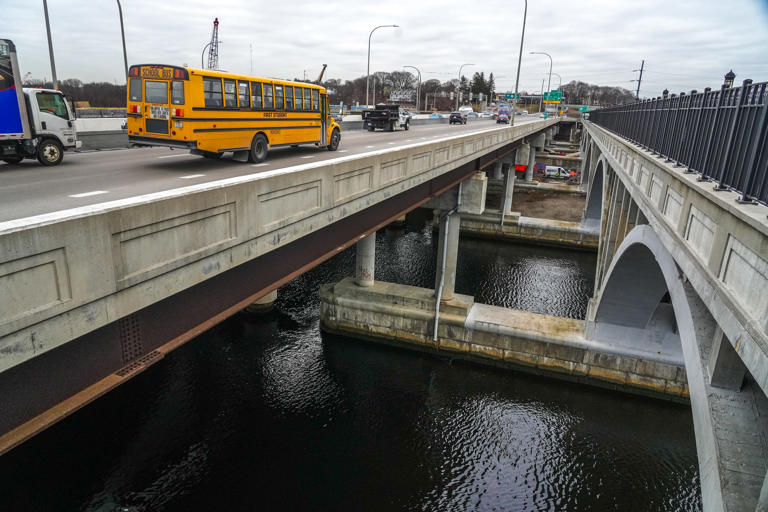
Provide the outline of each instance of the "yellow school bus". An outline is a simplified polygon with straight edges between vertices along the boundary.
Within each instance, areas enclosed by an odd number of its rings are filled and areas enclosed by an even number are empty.
[[[239,161],[261,162],[265,159],[269,148],[310,144],[336,151],[341,139],[340,125],[331,117],[326,88],[314,84],[248,76],[225,72],[154,64],[131,65],[128,72],[127,123],[129,142],[138,145],[161,146],[190,149],[194,153],[210,158],[218,158],[225,152],[234,152],[234,158]]]

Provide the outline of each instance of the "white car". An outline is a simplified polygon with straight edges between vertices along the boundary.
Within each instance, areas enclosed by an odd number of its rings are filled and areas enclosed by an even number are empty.
[[[562,167],[556,166],[546,166],[544,173],[546,177],[550,177],[565,178],[569,177],[570,173]]]

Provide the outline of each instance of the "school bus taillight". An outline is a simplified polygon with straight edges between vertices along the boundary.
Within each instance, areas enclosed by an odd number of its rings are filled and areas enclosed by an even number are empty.
[[[179,108],[174,108],[173,111],[173,115],[176,117],[183,117],[184,115],[184,110]]]
[[[138,105],[132,105],[130,108],[130,112],[133,113],[138,113],[139,109]]]

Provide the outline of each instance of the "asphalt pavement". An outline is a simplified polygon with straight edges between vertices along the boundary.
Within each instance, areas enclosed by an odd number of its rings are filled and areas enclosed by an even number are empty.
[[[265,162],[257,164],[235,162],[228,153],[218,160],[206,159],[183,150],[171,150],[167,148],[140,148],[107,150],[89,153],[67,153],[61,166],[43,167],[35,160],[24,160],[19,165],[0,163],[0,222],[23,218],[183,187],[191,184],[202,183],[313,162],[323,161],[425,141],[437,140],[457,134],[502,128],[491,120],[478,119],[465,125],[432,125],[412,126],[409,131],[381,132],[355,131],[344,133],[338,151],[334,152],[309,146],[296,148],[277,148],[270,151]],[[515,120],[517,125],[538,120],[538,119]]]

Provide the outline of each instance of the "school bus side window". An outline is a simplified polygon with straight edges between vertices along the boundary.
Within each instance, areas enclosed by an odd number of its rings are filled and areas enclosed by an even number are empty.
[[[304,90],[304,110],[310,110],[311,108],[311,94],[310,89],[306,88]]]
[[[239,103],[239,107],[244,108],[250,107],[250,97],[248,83],[243,81],[238,81]]]
[[[293,93],[294,89],[290,86],[286,86],[285,89],[285,96],[286,110],[290,110],[289,111],[294,109],[293,104]]]
[[[205,107],[221,107],[223,104],[221,79],[210,77],[203,77],[203,84]]]
[[[296,86],[295,91],[295,106],[296,110],[301,110],[302,108],[302,88]]]
[[[275,108],[280,110],[284,109],[284,95],[283,86],[275,83]]]
[[[261,83],[251,82],[252,102],[252,106],[255,108],[262,108],[262,104]]]
[[[319,111],[319,91],[316,89],[312,89],[312,109],[317,111],[318,109]]]
[[[263,84],[264,96],[264,107],[268,109],[274,108],[273,99],[273,91],[272,84]]]
[[[236,90],[236,84],[235,80],[224,79],[224,87],[225,107],[237,107]]]

